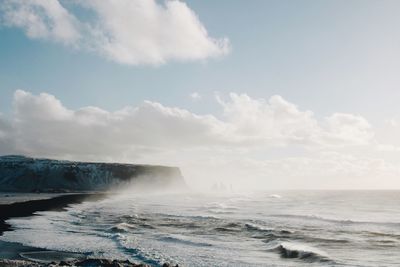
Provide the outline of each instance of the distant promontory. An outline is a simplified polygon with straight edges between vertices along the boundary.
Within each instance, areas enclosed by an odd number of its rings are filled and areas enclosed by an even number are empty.
[[[175,167],[131,164],[113,163],[81,162],[45,159],[33,158],[22,156],[10,155],[12,156],[0,156],[0,191],[5,192],[73,192],[96,191],[105,191],[115,189],[124,189],[130,186],[134,189],[159,189],[164,190],[175,187],[184,187],[185,183],[179,168]]]

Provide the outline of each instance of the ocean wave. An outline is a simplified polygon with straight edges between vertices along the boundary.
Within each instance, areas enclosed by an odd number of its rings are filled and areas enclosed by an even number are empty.
[[[278,237],[286,237],[295,233],[294,231],[286,229],[278,229],[270,228],[253,223],[245,223],[244,225],[246,230],[251,231],[262,233],[272,234],[272,233]]]
[[[232,203],[233,201],[233,203],[238,202],[246,202],[251,201],[254,199],[247,197],[234,197],[227,200],[227,201]]]
[[[218,209],[209,209],[208,212],[216,214],[233,214],[234,212],[230,210]]]
[[[269,228],[268,228],[258,225],[251,223],[245,223],[245,228],[248,230],[252,231],[267,232],[271,232],[274,230]]]
[[[123,215],[119,218],[127,220],[133,219],[137,219],[140,217],[136,214],[132,214],[134,215],[131,214],[127,215]]]
[[[128,232],[135,229],[137,228],[133,225],[126,223],[119,223],[109,229],[113,232],[119,233],[123,233]]]
[[[134,259],[138,260],[144,263],[149,264],[153,266],[157,266],[161,265],[161,263],[167,261],[163,259],[163,255],[157,255],[156,252],[151,252],[147,251],[139,246],[139,244],[132,245],[132,239],[126,236],[120,234],[116,234],[113,238],[119,248],[127,254],[131,255]]]
[[[273,217],[279,217],[288,218],[299,219],[308,220],[323,221],[332,223],[349,224],[347,225],[356,224],[372,224],[377,225],[396,226],[400,226],[400,223],[396,222],[388,222],[368,221],[362,221],[347,219],[343,219],[329,218],[321,216],[315,215],[303,215],[283,214],[274,214],[268,216]]]
[[[174,218],[180,219],[183,218],[198,220],[220,220],[217,217],[208,215],[181,215],[175,214],[159,213],[154,212],[152,215],[157,217]]]
[[[80,253],[76,253],[68,252],[56,251],[47,250],[43,251],[25,252],[20,253],[21,257],[29,260],[41,263],[49,263],[55,261],[70,261],[80,259],[85,259],[87,255]]]
[[[237,207],[228,205],[224,203],[216,202],[212,202],[214,203],[210,203],[200,208],[203,210],[207,210],[205,211],[216,214],[232,214],[236,212],[236,211],[240,209]]]
[[[284,236],[280,235],[279,231],[277,231],[260,226],[248,223],[247,222],[244,226],[245,232],[246,230],[248,235],[249,233],[251,237],[256,239],[260,239],[267,243],[278,240]]]
[[[328,262],[333,261],[329,258],[328,254],[316,248],[305,245],[299,243],[281,242],[276,244],[267,250],[278,252],[282,258],[300,259],[309,262]]]
[[[233,222],[228,222],[230,223],[226,223],[214,228],[217,232],[237,232],[242,231],[242,225],[241,223]]]
[[[299,205],[300,200],[286,196],[282,199],[270,199],[271,191],[249,201],[239,199],[227,200],[220,197],[189,203],[179,201],[167,208],[166,201],[150,203],[136,201],[134,208],[132,203],[110,203],[92,204],[82,209],[80,205],[63,212],[41,212],[38,216],[22,219],[18,218],[8,221],[13,227],[14,231],[4,233],[0,240],[18,242],[35,247],[82,253],[91,257],[125,258],[159,267],[164,262],[175,262],[192,266],[263,266],[267,263],[272,266],[374,266],[378,263],[388,263],[387,266],[397,266],[400,237],[399,227],[391,227],[396,223],[384,223],[343,220],[337,215],[326,213],[331,206],[324,206],[316,199],[312,200],[319,205],[314,209],[305,206],[307,214],[294,209]],[[350,210],[348,213],[354,218],[369,220],[399,220],[397,214],[390,213],[378,218],[373,212],[368,218],[364,210],[359,214]],[[214,215],[209,209],[216,210]],[[234,213],[226,215],[222,213]],[[325,251],[330,253],[329,257]]]
[[[391,238],[400,239],[400,234],[391,233],[387,233],[372,231],[363,231],[362,233],[368,236],[379,237],[387,237]]]
[[[282,196],[278,194],[272,194],[268,196],[272,198],[277,198],[278,199],[282,198]]]
[[[167,235],[169,236],[164,236],[159,238],[159,240],[166,242],[174,243],[178,243],[192,246],[207,247],[213,246],[211,244],[203,242],[199,242],[191,240],[185,239],[185,238],[173,235]]]
[[[187,230],[200,229],[204,226],[198,223],[199,222],[177,221],[162,221],[158,223],[157,224],[158,227],[178,228],[182,228]]]
[[[130,216],[122,216],[116,219],[117,220],[117,224],[113,226],[111,230],[117,230],[128,231],[130,230],[143,228],[146,229],[155,229],[155,226],[152,218],[148,218],[144,216],[134,215]]]
[[[265,240],[263,241],[267,243],[272,241],[282,239],[286,239],[290,238],[291,240],[295,240],[303,242],[303,241],[307,242],[312,241],[310,242],[335,243],[348,243],[349,241],[345,239],[331,238],[316,237],[308,235],[304,232],[300,231],[295,231],[287,229],[271,228],[266,227],[255,223],[245,223],[245,229],[250,232],[253,233],[252,237]]]
[[[253,238],[269,240],[269,241],[274,240],[280,238],[286,238],[290,235],[294,234],[294,231],[287,229],[276,229],[268,227],[252,222],[246,222],[232,221],[230,222],[226,222],[215,227],[214,230],[221,233],[226,232],[237,232],[244,235],[249,235]]]

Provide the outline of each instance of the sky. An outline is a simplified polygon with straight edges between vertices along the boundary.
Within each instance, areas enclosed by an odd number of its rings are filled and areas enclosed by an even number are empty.
[[[400,1],[337,0],[333,1],[238,0],[202,1],[127,0],[115,1],[84,0],[65,1],[29,0],[25,1],[3,0],[0,5],[0,154],[21,154],[62,159],[179,165],[189,184],[196,188],[209,188],[214,182],[222,182],[235,188],[279,189],[400,189],[400,75],[400,30]]]

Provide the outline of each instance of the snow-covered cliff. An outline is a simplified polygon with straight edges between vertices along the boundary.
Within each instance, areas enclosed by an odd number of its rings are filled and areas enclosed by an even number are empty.
[[[110,163],[98,163],[78,162],[31,158],[23,156],[0,156],[0,191],[7,192],[64,192],[87,191],[102,191],[117,188],[124,188],[127,186],[153,188],[166,188],[170,186],[184,186],[185,184],[179,168],[175,167]]]

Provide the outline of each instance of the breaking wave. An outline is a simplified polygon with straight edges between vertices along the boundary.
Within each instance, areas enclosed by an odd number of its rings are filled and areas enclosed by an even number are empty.
[[[110,228],[111,231],[114,232],[119,233],[123,233],[128,232],[132,230],[137,229],[135,226],[127,223],[120,223]]]
[[[396,222],[389,222],[369,221],[353,220],[349,219],[345,219],[327,218],[322,216],[314,215],[303,215],[283,214],[274,214],[268,216],[273,217],[279,217],[297,219],[308,220],[321,221],[333,223],[337,223],[346,225],[359,224],[371,224],[380,225],[395,226],[399,226],[400,228],[400,223]]]
[[[276,244],[272,247],[267,250],[278,252],[282,258],[295,258],[303,260],[309,262],[333,262],[326,253],[316,248],[311,247],[303,244],[292,243],[288,242],[282,242]]]

